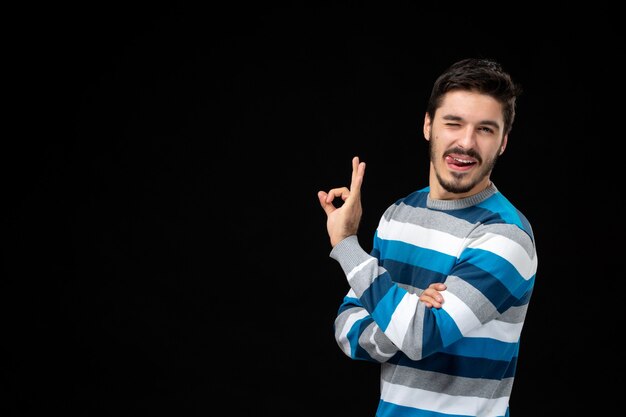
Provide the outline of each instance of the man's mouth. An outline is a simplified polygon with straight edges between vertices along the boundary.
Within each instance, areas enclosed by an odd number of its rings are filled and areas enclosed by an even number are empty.
[[[450,166],[455,169],[460,170],[466,170],[477,164],[477,160],[473,158],[463,155],[447,155],[445,158],[445,162]]]

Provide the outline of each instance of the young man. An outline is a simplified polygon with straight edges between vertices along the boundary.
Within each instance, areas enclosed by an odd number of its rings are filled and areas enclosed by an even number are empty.
[[[360,192],[366,165],[354,156],[350,188],[342,187],[318,192],[319,201],[327,216],[327,230],[332,248],[329,256],[338,262],[346,276],[350,289],[339,309],[335,322],[335,337],[340,348],[349,358],[381,363],[381,392],[376,417],[399,416],[508,416],[521,333],[537,270],[537,256],[534,236],[528,220],[503,195],[490,180],[490,175],[499,156],[504,152],[515,116],[515,104],[521,90],[496,61],[483,59],[466,59],[455,63],[436,80],[428,104],[423,127],[424,136],[429,143],[430,161],[429,186],[398,200],[385,211],[376,230],[371,253],[365,252],[358,243],[357,230],[362,214]],[[344,200],[339,208],[333,204],[335,197]]]

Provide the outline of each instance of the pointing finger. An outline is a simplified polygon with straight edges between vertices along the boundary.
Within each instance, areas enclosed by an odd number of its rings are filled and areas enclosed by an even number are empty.
[[[334,211],[335,207],[332,203],[327,201],[329,194],[323,191],[319,191],[317,195],[321,206],[327,215]]]

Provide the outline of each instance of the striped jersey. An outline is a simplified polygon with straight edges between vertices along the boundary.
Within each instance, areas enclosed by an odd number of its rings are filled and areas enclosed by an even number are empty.
[[[330,256],[338,262],[346,276],[350,289],[340,306],[334,324],[335,338],[342,351],[352,359],[381,363],[380,398],[376,416],[431,417],[458,416],[496,417],[509,415],[509,402],[516,369],[521,334],[538,267],[534,236],[528,220],[492,185],[482,192],[460,200],[434,200],[429,198],[429,187],[416,191],[397,201],[385,211],[374,234],[373,247],[370,253],[362,249],[356,236],[347,237],[332,249]],[[441,308],[428,308],[418,300],[420,293],[432,283],[445,282],[447,289],[441,293],[445,301]]]

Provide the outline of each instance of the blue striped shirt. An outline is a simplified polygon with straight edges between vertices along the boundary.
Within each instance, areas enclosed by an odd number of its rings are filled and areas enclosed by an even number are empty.
[[[381,363],[381,396],[376,416],[430,417],[463,416],[498,417],[507,416],[519,349],[520,337],[537,270],[537,256],[534,238],[529,221],[492,185],[480,193],[461,200],[431,200],[427,187],[398,200],[385,211],[376,230],[371,253],[363,251],[356,236],[348,237],[334,247],[329,256],[339,262],[351,287],[339,308],[334,327],[337,343],[344,353],[352,359]],[[444,301],[442,308],[428,308],[418,300],[420,293],[432,283],[445,282]]]

